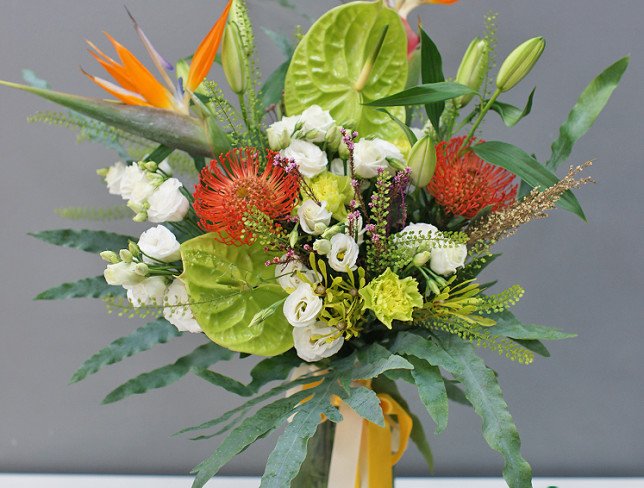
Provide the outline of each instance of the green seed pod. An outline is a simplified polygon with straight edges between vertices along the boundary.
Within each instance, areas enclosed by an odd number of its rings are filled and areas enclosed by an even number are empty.
[[[222,65],[225,76],[233,92],[237,94],[243,94],[247,87],[246,61],[241,37],[238,26],[233,22],[228,22],[224,33],[221,56],[222,60]]]
[[[411,180],[414,185],[421,188],[427,186],[433,176],[436,166],[436,153],[434,144],[430,135],[426,135],[417,141],[412,148],[409,154],[408,161],[408,165],[411,169]]]
[[[487,40],[476,37],[472,40],[465,53],[457,72],[455,82],[465,85],[474,90],[478,91],[487,73],[489,56],[489,46]],[[464,95],[454,100],[457,107],[461,108],[467,105],[473,97],[473,95]]]
[[[497,76],[496,84],[498,89],[502,92],[508,91],[516,85],[529,73],[540,57],[545,47],[545,41],[543,37],[536,37],[526,41],[513,50],[504,61]]]

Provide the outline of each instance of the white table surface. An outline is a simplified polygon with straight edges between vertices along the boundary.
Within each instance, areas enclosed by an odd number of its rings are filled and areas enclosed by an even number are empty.
[[[190,488],[192,479],[188,477],[88,475],[54,475],[0,474],[0,488]],[[556,487],[561,488],[644,488],[644,478],[535,478],[534,488]],[[508,488],[501,478],[401,478],[396,481],[396,488]],[[217,477],[205,485],[209,488],[259,488],[259,479],[244,477]]]

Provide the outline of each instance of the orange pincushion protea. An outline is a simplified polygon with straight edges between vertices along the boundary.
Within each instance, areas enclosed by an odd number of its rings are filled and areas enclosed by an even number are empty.
[[[253,234],[246,229],[242,219],[250,212],[257,210],[274,220],[282,220],[288,217],[296,203],[299,190],[298,178],[296,172],[289,174],[282,167],[273,165],[275,153],[269,151],[266,169],[259,175],[259,157],[256,148],[236,148],[220,156],[219,161],[213,159],[209,165],[202,169],[194,195],[194,208],[199,219],[199,226],[205,231],[218,233],[221,241],[227,244],[250,244],[253,239]]]
[[[488,163],[483,160],[471,151],[466,151],[463,155],[458,154],[465,137],[458,137],[450,140],[441,142],[436,146],[437,162],[435,173],[427,188],[438,204],[442,206],[448,214],[471,218],[486,207],[491,206],[493,211],[509,206],[515,201],[517,193],[517,183],[513,174],[505,169]]]

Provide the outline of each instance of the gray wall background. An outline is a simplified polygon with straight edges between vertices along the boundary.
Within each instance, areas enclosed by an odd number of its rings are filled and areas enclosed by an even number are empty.
[[[590,172],[599,182],[578,193],[590,221],[586,225],[568,213],[558,212],[549,220],[530,224],[499,247],[504,253],[489,274],[507,286],[519,281],[528,292],[516,311],[527,321],[555,325],[580,334],[577,339],[551,345],[552,358],[526,367],[490,356],[522,436],[524,453],[538,475],[644,475],[643,298],[642,220],[643,146],[641,87],[644,81],[643,4],[642,0],[464,0],[450,7],[430,6],[417,10],[444,54],[446,74],[454,74],[469,39],[481,31],[486,10],[499,11],[499,57],[526,38],[542,34],[549,44],[537,70],[506,98],[520,105],[534,85],[538,86],[533,114],[510,131],[491,117],[486,129],[487,138],[504,138],[546,159],[549,147],[578,94],[597,73],[624,54],[633,53],[631,67],[600,120],[575,149],[571,162],[596,161]],[[171,387],[109,406],[98,405],[109,390],[136,374],[171,362],[201,342],[195,336],[179,340],[112,367],[78,385],[66,386],[74,369],[95,351],[139,325],[137,321],[108,317],[101,301],[31,302],[38,292],[62,282],[99,274],[103,265],[95,256],[46,245],[25,235],[29,231],[78,226],[55,216],[51,209],[72,205],[109,206],[115,203],[93,171],[114,162],[114,155],[92,144],[75,145],[74,135],[60,128],[26,124],[25,117],[39,110],[56,109],[47,102],[2,88],[0,92],[1,203],[2,213],[0,368],[0,471],[151,473],[184,473],[213,450],[215,444],[168,437],[180,428],[213,417],[239,400],[190,377]],[[78,64],[98,74],[100,70],[85,51],[84,38],[106,44],[101,34],[104,29],[143,55],[120,2],[93,0],[0,0],[0,78],[19,82],[21,67],[32,68],[62,91],[98,96],[102,93],[79,73]],[[127,3],[161,51],[172,60],[191,52],[219,12],[224,1],[131,0]],[[481,439],[479,419],[469,410],[452,405],[448,430],[439,437],[432,436],[438,475],[499,475],[501,460]],[[308,27],[308,21],[268,0],[250,0],[254,23],[287,32],[297,21]],[[228,465],[225,474],[258,474],[275,439],[268,437]],[[264,72],[282,62],[280,53],[261,31],[257,37]],[[412,447],[400,465],[400,475],[426,474],[420,455]],[[331,0],[298,1],[313,18],[337,3]],[[252,360],[224,365],[224,371],[245,379]],[[142,231],[131,223],[116,223],[114,230]],[[414,410],[423,413],[414,395]]]

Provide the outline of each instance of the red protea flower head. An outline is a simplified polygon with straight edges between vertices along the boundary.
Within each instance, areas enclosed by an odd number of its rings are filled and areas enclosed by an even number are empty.
[[[447,141],[442,141],[436,146],[437,160],[435,173],[427,188],[438,204],[442,206],[449,215],[456,215],[471,218],[487,206],[491,206],[493,211],[509,206],[515,201],[517,192],[517,183],[513,174],[505,169],[486,162],[480,158],[473,152],[468,150],[459,155],[459,152],[465,138],[460,136]]]
[[[218,240],[227,244],[250,244],[253,240],[252,232],[245,228],[243,219],[249,212],[257,210],[276,221],[282,220],[289,216],[296,203],[299,190],[298,178],[295,172],[289,174],[282,168],[273,164],[275,153],[269,151],[266,167],[261,175],[259,173],[259,156],[256,148],[237,148],[219,156],[219,161],[213,160],[201,171],[199,181],[195,188],[193,207],[199,219],[199,226],[205,231],[219,233]]]

